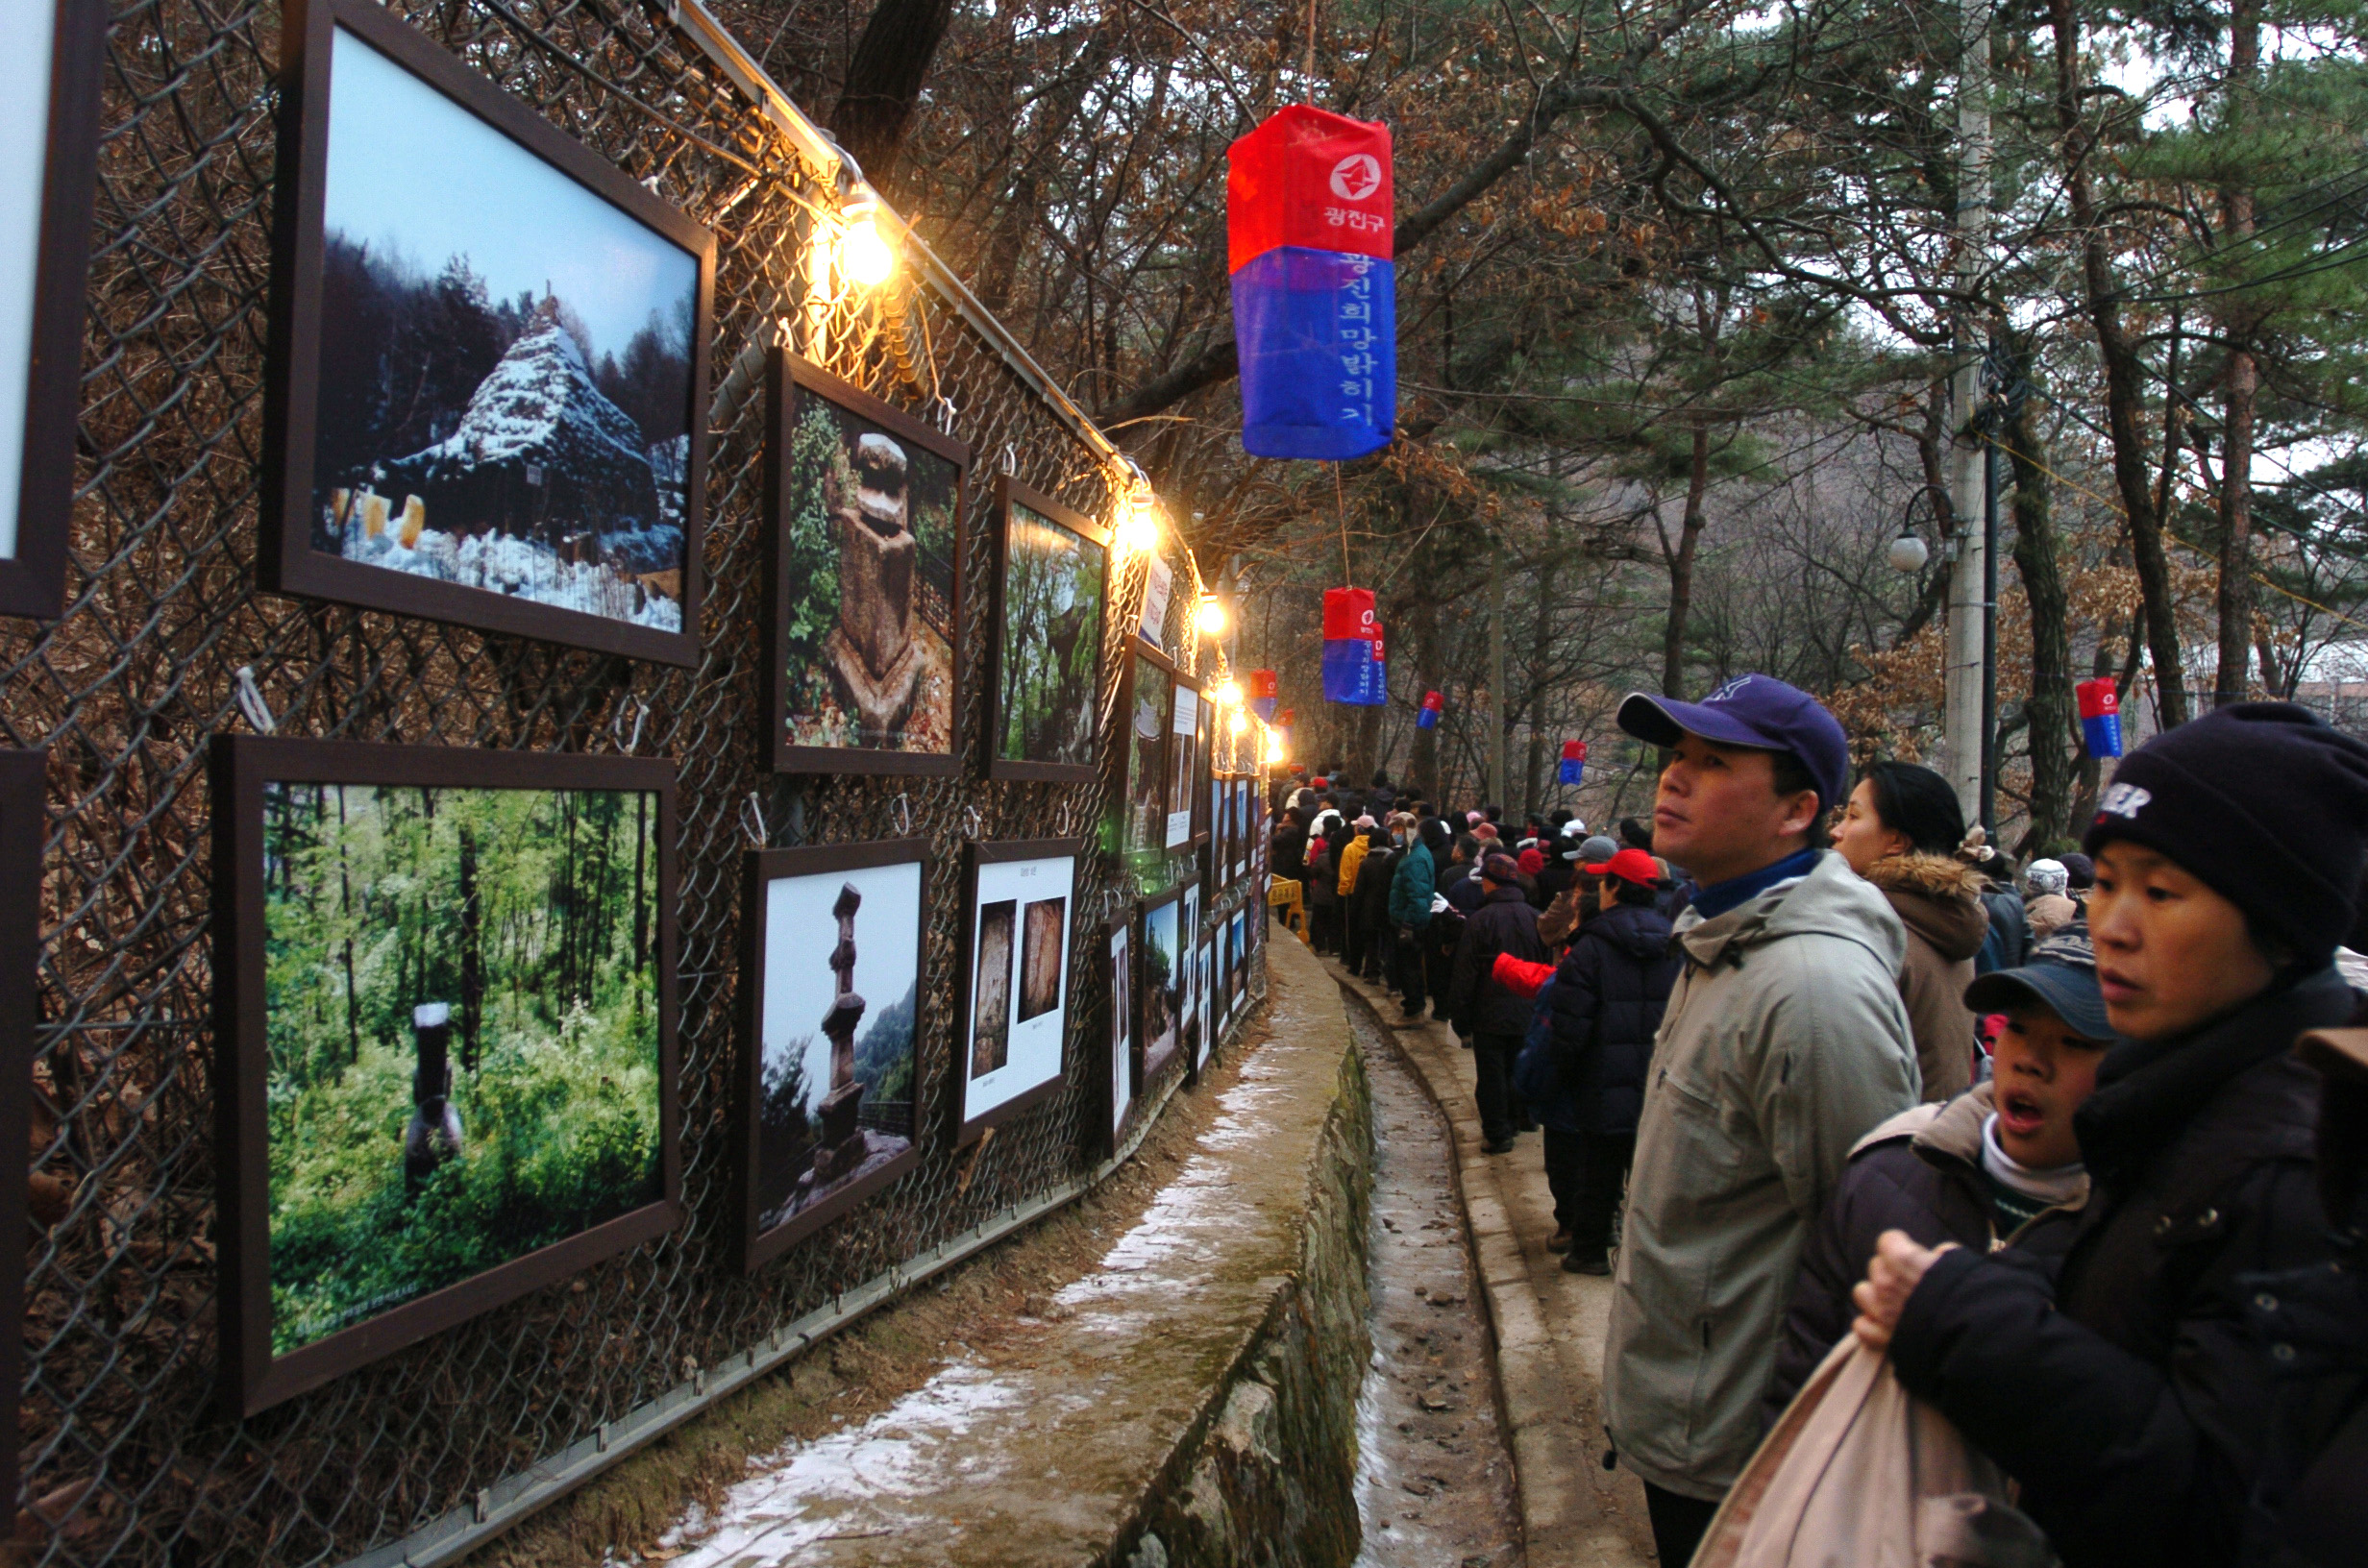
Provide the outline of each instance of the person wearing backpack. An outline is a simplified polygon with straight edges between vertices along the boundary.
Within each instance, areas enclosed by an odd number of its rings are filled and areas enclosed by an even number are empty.
[[[1613,1217],[1633,1153],[1654,1041],[1675,981],[1680,961],[1668,950],[1672,924],[1655,906],[1662,893],[1660,869],[1649,854],[1629,847],[1616,852],[1604,868],[1607,907],[1581,928],[1558,967],[1516,1069],[1516,1086],[1542,1122],[1545,1168],[1559,1229],[1548,1249],[1562,1253],[1566,1272],[1607,1276]]]
[[[2325,1085],[2294,1049],[2299,1037],[2346,1024],[2359,1005],[2331,960],[2356,920],[2368,847],[2368,747],[2296,704],[2234,703],[2155,737],[2121,762],[2084,836],[2096,871],[2088,922],[2109,1018],[2123,1041],[2109,1051],[2074,1128],[2093,1190],[2069,1253],[2054,1275],[1967,1247],[1930,1249],[1901,1231],[1885,1232],[1855,1293],[1860,1340],[1887,1351],[1902,1387],[1935,1408],[2021,1484],[2020,1507],[2043,1528],[2067,1568],[2177,1568],[2285,1562],[2283,1507],[2330,1442],[2326,1420],[2360,1377],[2368,1316],[2357,1298],[2317,1321],[2275,1283],[2332,1267],[2345,1250],[2323,1205],[2317,1140]],[[2351,1359],[2315,1361],[2312,1399],[2280,1399],[2280,1381],[2305,1361],[2304,1333],[2352,1346]]]

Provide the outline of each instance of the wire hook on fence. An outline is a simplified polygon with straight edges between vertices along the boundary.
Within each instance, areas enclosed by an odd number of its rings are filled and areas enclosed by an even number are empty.
[[[276,734],[277,723],[258,685],[251,666],[241,664],[234,673],[236,699],[246,719],[259,733],[267,736]]]
[[[965,806],[962,818],[962,833],[966,839],[975,842],[981,838],[983,831],[983,817],[977,806],[974,804]]]
[[[1003,447],[1000,461],[1000,473],[1006,477],[1016,477],[1017,463],[1015,446],[1007,442]]]
[[[625,709],[620,702],[613,711],[610,726],[612,738],[622,739],[624,750],[629,754],[636,752],[649,712],[648,702],[638,694],[633,694],[634,716],[629,737],[626,735],[624,724]]]
[[[751,790],[744,801],[741,814],[741,827],[748,834],[755,847],[762,848],[769,846],[769,830],[757,791]]]
[[[900,791],[892,802],[892,811],[897,836],[909,837],[912,832],[912,821],[908,794]]]

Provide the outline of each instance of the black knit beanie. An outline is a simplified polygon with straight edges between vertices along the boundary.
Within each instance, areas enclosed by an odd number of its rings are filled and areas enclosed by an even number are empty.
[[[2158,851],[2238,906],[2258,930],[2285,943],[2307,967],[2323,966],[2354,924],[2368,845],[2368,745],[2333,729],[2306,708],[2288,702],[2232,704],[2158,736],[2121,761],[2084,839],[2084,849],[2093,857],[2109,841],[2129,840]]]

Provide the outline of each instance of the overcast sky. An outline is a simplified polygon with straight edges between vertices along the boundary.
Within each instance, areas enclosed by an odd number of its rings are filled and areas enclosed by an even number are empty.
[[[655,308],[664,320],[697,286],[697,258],[539,159],[341,28],[334,35],[325,225],[382,253],[395,252],[431,276],[454,254],[463,254],[497,300],[530,290],[539,299],[548,284],[577,314],[592,337],[596,355],[621,351]]]

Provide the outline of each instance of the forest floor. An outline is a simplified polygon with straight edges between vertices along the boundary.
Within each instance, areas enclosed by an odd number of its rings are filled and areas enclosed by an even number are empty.
[[[1061,1287],[1097,1272],[1112,1244],[1134,1226],[1191,1158],[1201,1137],[1222,1114],[1219,1097],[1238,1083],[1243,1066],[1268,1038],[1263,1017],[1255,1017],[1196,1087],[1179,1092],[1130,1161],[1097,1188],[1023,1234],[966,1261],[633,1456],[465,1559],[471,1568],[598,1568],[671,1561],[691,1549],[661,1540],[691,1517],[712,1512],[759,1459],[790,1444],[858,1427],[922,1388],[957,1355],[992,1367],[995,1346],[1012,1337],[1005,1330],[1046,1314]]]

